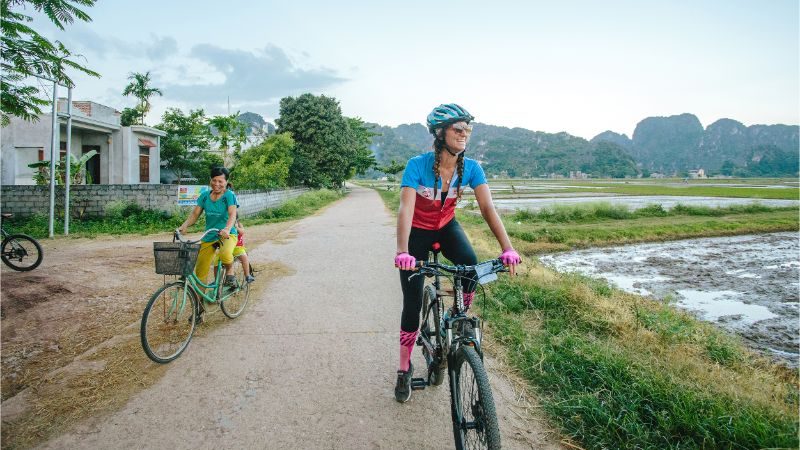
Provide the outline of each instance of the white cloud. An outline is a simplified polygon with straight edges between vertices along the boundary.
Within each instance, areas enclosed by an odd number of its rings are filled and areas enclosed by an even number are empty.
[[[227,97],[238,104],[263,105],[274,104],[276,99],[295,93],[318,90],[347,81],[333,70],[328,68],[306,69],[299,68],[282,49],[269,44],[261,50],[253,52],[220,48],[210,44],[200,44],[193,47],[189,55],[198,62],[211,68],[213,72],[200,74],[193,73],[185,67],[179,69],[186,75],[196,79],[198,75],[217,79],[196,83],[175,82],[164,86],[165,97],[188,102],[207,103],[224,102]],[[218,82],[220,74],[224,80]]]
[[[148,41],[127,41],[111,36],[104,36],[95,32],[86,25],[74,27],[69,33],[59,37],[69,48],[73,48],[79,53],[88,54],[104,59],[119,57],[148,59],[152,61],[161,61],[178,53],[178,44],[175,38],[168,36],[160,36],[150,33]]]

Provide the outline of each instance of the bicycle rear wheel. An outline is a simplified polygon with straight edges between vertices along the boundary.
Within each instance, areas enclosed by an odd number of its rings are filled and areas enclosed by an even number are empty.
[[[431,385],[440,385],[444,379],[444,370],[446,366],[446,362],[441,354],[443,346],[442,339],[440,333],[441,321],[441,306],[437,300],[434,287],[430,285],[424,287],[423,296],[423,304],[422,308],[423,318],[420,333],[435,346],[436,355],[431,355],[427,348],[423,344],[422,351],[426,361],[432,361],[431,364],[436,364],[436,367],[429,368],[430,375],[429,380]],[[437,363],[436,359],[437,355],[439,358]]]
[[[17,271],[29,271],[34,269],[40,265],[43,259],[43,251],[39,243],[31,237],[23,234],[15,234],[7,237],[3,240],[0,257],[7,266]]]
[[[167,363],[177,358],[187,347],[192,337],[195,326],[198,304],[197,294],[182,281],[178,281],[162,287],[153,294],[144,311],[141,323],[141,341],[144,351],[151,360],[160,363]]]
[[[464,345],[459,348],[455,358],[455,363],[450,373],[451,377],[451,408],[453,423],[454,436],[457,449],[501,449],[499,428],[492,394],[486,371],[480,358],[473,347]]]
[[[240,258],[236,257],[233,263],[233,273],[236,279],[237,287],[238,290],[220,303],[222,312],[229,318],[233,319],[239,316],[245,308],[248,302],[250,285],[245,278],[244,268]],[[250,267],[250,273],[252,273],[252,267]]]

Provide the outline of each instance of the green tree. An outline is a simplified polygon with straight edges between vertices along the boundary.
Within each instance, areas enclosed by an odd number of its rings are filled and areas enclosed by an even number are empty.
[[[359,118],[346,118],[350,140],[350,145],[353,150],[353,158],[350,164],[349,178],[357,174],[362,175],[367,171],[375,167],[376,161],[374,154],[370,149],[373,137],[378,134],[373,132],[374,125],[369,125]]]
[[[295,144],[289,133],[284,133],[270,136],[263,142],[243,152],[232,174],[232,179],[236,189],[268,189],[286,186],[292,161],[292,154]]]
[[[139,124],[144,125],[144,120],[151,107],[149,99],[155,95],[163,96],[161,89],[155,88],[150,85],[151,82],[150,71],[143,73],[131,73],[127,78],[131,81],[124,89],[122,94],[126,96],[132,95],[140,101],[137,107],[140,114]]]
[[[210,168],[215,167],[224,166],[224,160],[217,154],[204,151],[200,151],[200,162],[192,168],[191,172],[194,178],[198,179],[198,184],[208,184],[210,181]]]
[[[734,175],[733,174],[736,168],[736,166],[733,162],[729,160],[725,160],[722,165],[720,169],[720,173],[723,175],[728,176]]]
[[[224,115],[212,117],[208,119],[208,123],[216,134],[212,135],[212,140],[218,143],[223,153],[223,159],[228,166],[233,165],[234,159],[239,157],[243,145],[246,140],[246,136],[247,124],[238,120],[239,112],[229,116]],[[232,147],[234,150],[233,154],[229,153]]]
[[[581,170],[586,173],[589,173],[596,177],[610,177],[615,178],[636,177],[639,172],[633,159],[620,145],[609,141],[601,141],[593,145],[593,148],[589,154],[591,160],[581,166]]]
[[[30,4],[35,11],[42,12],[61,30],[65,30],[65,24],[71,24],[76,19],[90,23],[91,18],[77,6],[93,6],[96,0],[0,0],[0,28],[2,32],[0,47],[2,66],[0,73],[0,123],[3,127],[9,124],[11,115],[30,121],[36,121],[43,112],[41,108],[51,104],[46,95],[35,85],[30,82],[29,77],[39,76],[58,81],[61,85],[74,86],[74,82],[66,73],[68,69],[73,69],[95,77],[101,77],[98,73],[91,70],[75,61],[82,55],[73,54],[59,41],[51,42],[26,24],[32,21],[32,17],[17,11]]]
[[[162,116],[162,122],[155,127],[168,133],[161,141],[161,160],[166,163],[166,168],[172,170],[179,180],[188,174],[195,174],[207,169],[207,162],[204,155],[212,137],[202,109],[191,110],[186,115],[179,108],[169,108]]]
[[[405,169],[405,165],[398,163],[395,160],[391,160],[390,164],[383,166],[376,166],[375,169],[388,175],[394,176]]]
[[[304,184],[311,187],[339,187],[350,175],[356,159],[355,139],[346,119],[342,116],[338,101],[331,97],[311,95],[307,93],[296,98],[292,97],[283,98],[280,103],[280,117],[275,121],[280,133],[290,132],[295,142],[295,150],[289,178],[291,184]]]
[[[120,124],[123,126],[130,126],[136,124],[139,117],[141,117],[141,112],[138,107],[133,108],[125,107],[121,113],[120,120]]]

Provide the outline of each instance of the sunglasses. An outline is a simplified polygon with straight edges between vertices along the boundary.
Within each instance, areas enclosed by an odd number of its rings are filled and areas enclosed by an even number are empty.
[[[468,136],[472,133],[473,129],[473,126],[468,124],[462,123],[457,123],[453,125],[452,124],[451,129],[458,134],[462,134],[462,133]]]

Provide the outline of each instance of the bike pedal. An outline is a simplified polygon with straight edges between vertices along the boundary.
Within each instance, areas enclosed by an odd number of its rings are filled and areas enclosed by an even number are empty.
[[[412,378],[410,385],[412,390],[424,390],[429,384],[427,380],[423,378]]]

